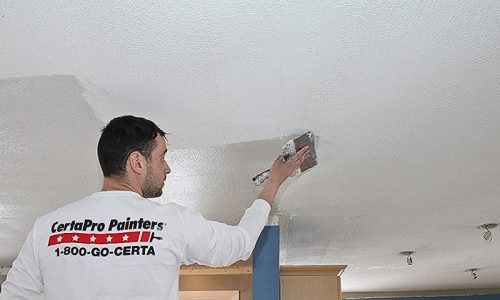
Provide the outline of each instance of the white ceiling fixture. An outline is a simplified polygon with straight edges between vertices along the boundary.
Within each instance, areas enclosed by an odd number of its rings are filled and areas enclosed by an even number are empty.
[[[413,255],[417,252],[413,251],[402,251],[404,252],[400,252],[400,256],[401,255],[407,256],[406,261],[409,266],[413,265],[413,260],[412,255]]]
[[[486,240],[491,242],[492,240],[492,232],[489,230],[495,228],[499,224],[495,223],[488,223],[486,224],[480,225],[478,228],[482,230],[486,230],[483,233],[483,238]]]
[[[465,272],[469,272],[471,275],[473,279],[474,280],[476,280],[478,278],[477,271],[480,269],[476,268],[473,268],[465,270]]]

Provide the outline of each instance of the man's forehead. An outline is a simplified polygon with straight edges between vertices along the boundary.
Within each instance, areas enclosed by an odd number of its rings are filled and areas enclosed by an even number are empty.
[[[156,143],[157,147],[156,148],[162,152],[166,152],[167,150],[167,141],[166,137],[162,137],[162,136],[158,134],[158,136],[156,138]]]

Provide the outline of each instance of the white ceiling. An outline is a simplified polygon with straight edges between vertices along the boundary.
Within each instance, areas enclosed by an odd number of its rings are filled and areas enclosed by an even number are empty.
[[[100,189],[101,176],[94,151],[101,127],[116,115],[131,114],[148,117],[169,133],[171,173],[161,201],[175,201],[214,219],[234,224],[258,193],[250,178],[270,165],[285,139],[311,129],[318,137],[319,166],[288,182],[273,206],[281,227],[281,264],[348,264],[342,283],[345,292],[479,288],[500,288],[500,230],[493,230],[493,242],[484,242],[477,226],[486,222],[500,222],[500,1],[331,1],[326,3],[250,1],[149,2],[129,1],[0,1],[0,209],[0,265],[10,265],[37,216]],[[416,250],[413,267],[407,266],[399,251]],[[477,281],[463,270],[480,267]]]

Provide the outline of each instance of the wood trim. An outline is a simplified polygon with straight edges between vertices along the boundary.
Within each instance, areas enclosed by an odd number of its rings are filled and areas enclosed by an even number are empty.
[[[9,271],[12,268],[10,267],[0,267],[0,276],[6,276]]]
[[[280,276],[340,276],[348,265],[285,265],[280,267]]]
[[[208,275],[180,276],[179,285],[179,290],[182,291],[239,291],[239,299],[244,300],[252,300],[252,274],[241,274],[239,275]]]
[[[184,266],[181,266],[180,271],[180,275],[239,275],[252,274],[253,269],[252,264],[252,259],[247,261],[240,261],[232,265],[224,267],[212,267],[204,266],[196,264]]]
[[[182,300],[205,300],[203,299],[210,300],[216,299],[233,300],[239,300],[239,291],[179,291],[179,299]]]
[[[342,292],[342,287],[341,280],[340,276],[342,273],[337,278],[338,289],[337,290],[337,297],[338,297],[337,299],[341,300],[343,299]]]
[[[461,289],[457,290],[439,290],[417,291],[390,291],[368,292],[342,292],[342,296],[344,299],[355,298],[394,297],[407,297],[430,296],[462,296],[479,295],[500,294],[500,289]]]

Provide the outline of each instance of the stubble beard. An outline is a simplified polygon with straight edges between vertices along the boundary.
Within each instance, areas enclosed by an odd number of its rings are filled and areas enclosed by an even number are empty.
[[[142,187],[143,195],[143,197],[148,198],[156,198],[161,196],[162,194],[162,187],[155,187],[152,169],[149,165],[147,168],[147,172],[145,180]]]

